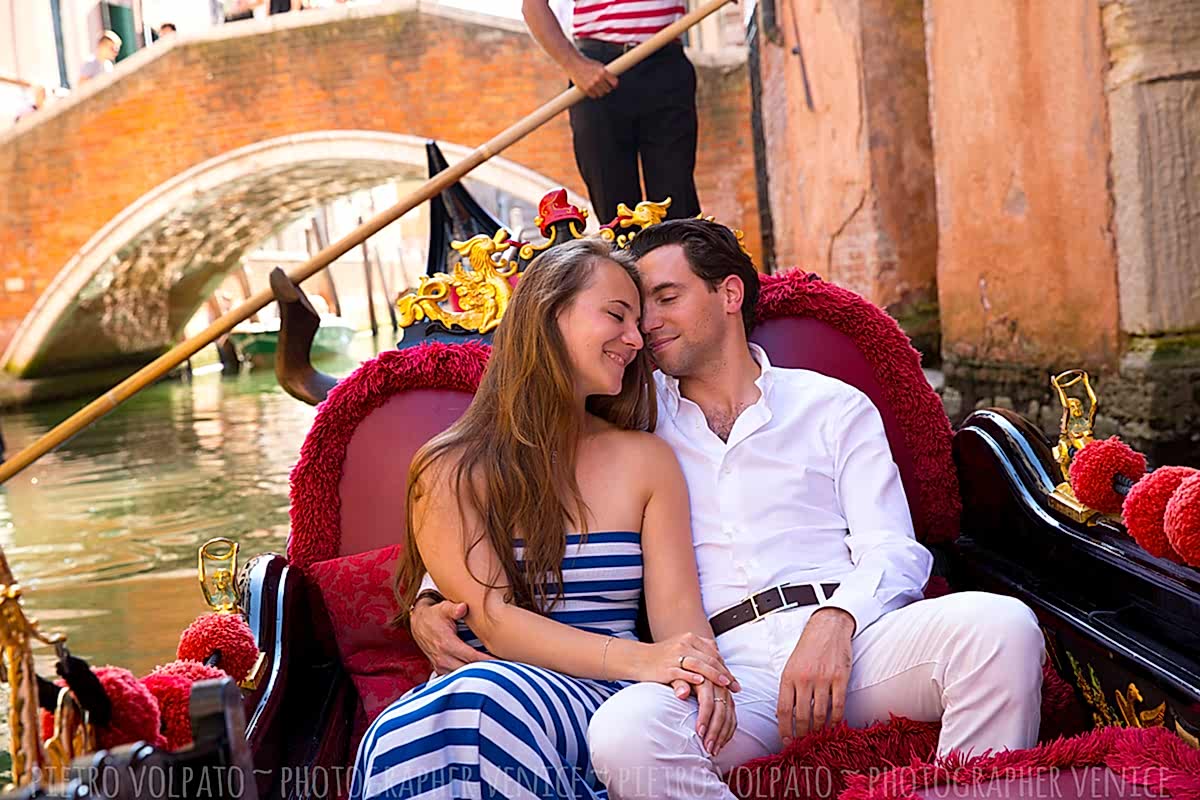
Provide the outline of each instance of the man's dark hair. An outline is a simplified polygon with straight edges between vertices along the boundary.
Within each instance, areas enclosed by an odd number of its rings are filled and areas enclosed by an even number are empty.
[[[742,309],[743,324],[748,338],[755,323],[755,314],[759,293],[759,275],[750,257],[743,252],[733,231],[724,225],[700,219],[683,219],[666,221],[645,229],[636,235],[629,247],[630,253],[638,259],[652,251],[665,246],[680,245],[693,272],[707,283],[713,291],[727,276],[734,275],[741,279],[745,288]]]

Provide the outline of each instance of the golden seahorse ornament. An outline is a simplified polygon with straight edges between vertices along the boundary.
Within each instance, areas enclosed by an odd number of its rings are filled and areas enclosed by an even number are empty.
[[[449,327],[456,325],[463,329],[486,333],[495,329],[503,317],[513,290],[510,280],[518,271],[518,262],[501,258],[508,246],[509,232],[502,228],[492,236],[479,234],[464,242],[452,241],[452,248],[465,256],[469,269],[464,268],[462,261],[455,265],[452,273],[423,277],[415,291],[400,298],[397,303],[401,325],[407,327],[423,319],[436,320]],[[450,297],[452,290],[457,301],[458,310],[443,305]]]

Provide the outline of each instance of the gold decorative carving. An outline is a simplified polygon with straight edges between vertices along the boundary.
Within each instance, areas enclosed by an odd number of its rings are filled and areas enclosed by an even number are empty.
[[[439,322],[447,327],[487,333],[495,329],[503,317],[513,290],[512,277],[519,277],[520,263],[527,262],[559,242],[561,222],[567,221],[566,230],[573,239],[583,238],[585,213],[567,204],[565,192],[559,191],[544,198],[534,222],[548,237],[547,241],[537,244],[510,241],[508,231],[502,228],[492,236],[480,234],[464,242],[453,242],[452,247],[466,258],[466,266],[460,261],[450,274],[441,273],[422,277],[417,288],[398,299],[399,322],[404,328],[426,320]],[[664,220],[673,201],[669,198],[661,202],[641,201],[634,208],[619,203],[616,219],[600,228],[598,236],[620,248],[627,248],[639,232]],[[746,255],[743,230],[734,230],[739,246]],[[505,259],[504,254],[516,246],[516,260]]]
[[[1051,383],[1056,392],[1063,407],[1060,423],[1060,439],[1052,452],[1060,466],[1064,480],[1069,479],[1069,469],[1072,458],[1080,450],[1094,440],[1094,423],[1098,405],[1098,400],[1090,384],[1089,376],[1085,371],[1076,369],[1064,372],[1051,378]],[[1085,411],[1082,399],[1068,396],[1067,390],[1081,383],[1089,400],[1089,407]]]
[[[2,550],[0,550],[0,651],[4,664],[0,677],[9,684],[9,722],[12,786],[19,787],[30,784],[45,761],[40,740],[40,724],[37,685],[32,656],[32,644],[34,640],[59,648],[64,647],[65,637],[60,634],[47,634],[42,632],[36,620],[25,615],[21,601],[22,587],[16,583]]]
[[[1069,482],[1069,468],[1074,455],[1094,440],[1094,424],[1098,403],[1087,373],[1076,368],[1051,377],[1051,384],[1057,394],[1063,409],[1060,425],[1059,441],[1052,451],[1059,466],[1062,480],[1049,496],[1050,505],[1077,522],[1092,524],[1100,514],[1079,501],[1074,494]],[[1081,384],[1088,400],[1088,409],[1080,398],[1069,396],[1067,390]]]
[[[423,319],[436,320],[449,327],[456,325],[460,328],[487,333],[499,325],[512,293],[511,277],[518,273],[518,262],[505,259],[501,255],[507,248],[509,233],[502,228],[492,236],[479,234],[464,242],[453,242],[451,246],[465,256],[470,269],[464,269],[462,262],[456,265],[451,275],[440,274],[422,277],[419,285],[413,293],[401,297],[397,303],[401,325],[407,327]],[[452,291],[457,299],[458,310],[442,306]]]
[[[528,243],[523,243],[518,250],[518,258],[528,261],[533,259],[537,255],[554,245],[557,240],[557,228],[551,228],[550,235],[548,239],[543,243],[539,245],[535,245]],[[574,223],[570,223],[573,234],[575,230]],[[542,219],[538,216],[537,220]]]
[[[627,248],[639,231],[663,221],[672,202],[671,197],[661,202],[643,201],[638,203],[632,211],[625,203],[618,204],[616,220],[600,229],[599,234],[602,239],[614,243],[620,248]],[[617,229],[628,229],[634,227],[639,229],[628,233],[619,233]]]
[[[618,219],[622,228],[627,228],[636,226],[641,229],[655,225],[663,221],[672,202],[671,197],[661,202],[640,201],[632,211],[624,203],[618,204]]]
[[[1131,683],[1123,694],[1119,689],[1114,692],[1119,711],[1126,726],[1140,728],[1165,726],[1166,702],[1161,703],[1153,709],[1137,710],[1136,704],[1145,701],[1135,684]]]
[[[95,751],[97,744],[94,726],[88,722],[87,713],[79,705],[75,697],[68,688],[63,687],[59,694],[55,713],[52,737],[44,743],[48,783],[65,782],[67,778],[67,771],[72,761],[78,756]]]
[[[1165,701],[1151,708],[1138,708],[1145,700],[1137,685],[1131,682],[1124,691],[1114,690],[1116,712],[1108,702],[1103,689],[1093,667],[1087,666],[1086,675],[1083,667],[1071,653],[1066,653],[1073,672],[1076,684],[1091,711],[1094,724],[1098,727],[1112,726],[1142,728],[1165,727],[1168,709]],[[1196,736],[1185,730],[1177,720],[1174,726],[1175,732],[1187,743],[1200,748]]]

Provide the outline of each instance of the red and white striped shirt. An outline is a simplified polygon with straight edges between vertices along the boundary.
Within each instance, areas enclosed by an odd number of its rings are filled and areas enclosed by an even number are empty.
[[[593,39],[617,43],[640,43],[686,14],[686,0],[575,0],[573,22],[573,34],[576,39]]]

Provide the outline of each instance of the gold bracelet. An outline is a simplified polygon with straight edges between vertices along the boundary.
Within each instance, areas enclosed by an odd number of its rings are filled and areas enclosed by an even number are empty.
[[[605,643],[602,654],[602,680],[609,681],[606,665],[607,652],[611,643],[615,637],[609,636]]]

